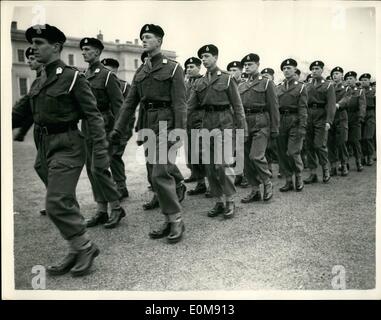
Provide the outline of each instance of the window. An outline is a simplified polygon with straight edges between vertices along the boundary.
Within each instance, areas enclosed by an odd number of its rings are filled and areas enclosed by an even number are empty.
[[[24,50],[20,49],[17,50],[18,54],[18,61],[21,62],[25,62]]]
[[[24,96],[25,95],[28,93],[27,82],[27,78],[19,78],[19,82],[20,96]]]
[[[139,60],[138,59],[134,59],[135,68],[136,70],[139,66]]]
[[[69,54],[68,57],[68,63],[70,66],[74,66],[74,55],[73,54]]]

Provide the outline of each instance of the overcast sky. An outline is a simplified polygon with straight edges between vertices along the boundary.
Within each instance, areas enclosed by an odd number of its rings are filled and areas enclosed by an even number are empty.
[[[273,67],[280,77],[279,64],[285,59],[289,57],[310,62],[317,59],[322,60],[331,68],[338,65],[347,70],[355,70],[360,74],[368,71],[374,75],[376,71],[376,34],[375,9],[371,7],[348,7],[348,3],[334,4],[327,2],[321,4],[305,2],[202,1],[182,2],[168,1],[131,1],[117,2],[74,1],[58,4],[45,2],[35,2],[46,8],[46,22],[60,28],[66,35],[79,37],[94,36],[101,30],[105,41],[113,41],[119,38],[121,42],[132,41],[139,36],[140,28],[147,22],[161,25],[165,32],[163,48],[176,51],[180,63],[184,62],[188,57],[197,55],[197,50],[204,44],[213,43],[220,49],[219,66],[224,69],[229,61],[241,60],[244,55],[251,52],[257,53],[261,58],[261,68]],[[36,19],[32,4],[28,8],[24,5],[16,7],[13,13],[13,20],[17,21],[19,29],[27,29]]]

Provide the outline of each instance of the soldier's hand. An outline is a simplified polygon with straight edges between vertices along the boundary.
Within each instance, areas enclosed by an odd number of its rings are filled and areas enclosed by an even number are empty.
[[[110,132],[109,137],[109,138],[112,144],[120,144],[121,135],[120,132],[114,129]]]
[[[24,141],[24,137],[26,137],[21,133],[19,132],[15,135],[14,140],[14,141],[18,141],[20,142]]]
[[[340,107],[340,106],[337,102],[336,104],[336,108],[339,109]]]
[[[98,151],[94,151],[93,156],[93,161],[94,167],[99,168],[105,169],[109,168],[110,164],[110,159],[107,150],[105,149],[106,150]]]
[[[326,131],[330,130],[331,126],[329,123],[326,123],[325,125],[325,129]]]

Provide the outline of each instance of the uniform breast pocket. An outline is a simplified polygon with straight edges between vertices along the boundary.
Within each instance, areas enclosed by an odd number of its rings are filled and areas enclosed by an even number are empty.
[[[229,99],[226,91],[227,89],[227,84],[225,83],[220,83],[218,82],[212,85],[213,92],[213,96],[212,100],[217,104],[229,104]]]
[[[265,88],[263,88],[259,86],[254,86],[256,87],[252,87],[252,89],[251,100],[255,103],[265,103],[266,99],[265,94]]]
[[[64,91],[56,90],[49,90],[46,92],[45,101],[45,108],[46,106],[48,112],[52,115],[58,115],[60,116],[65,115],[71,112],[70,107],[72,104],[71,98],[70,94]]]
[[[171,82],[171,74],[169,73],[158,73],[153,76],[154,82],[154,86],[153,91],[154,89],[153,95],[166,96],[170,96]]]
[[[108,105],[109,100],[108,99],[104,85],[98,82],[95,82],[91,84],[91,88],[94,95],[97,101],[97,104],[101,111],[103,111]]]
[[[296,91],[289,92],[279,96],[279,102],[280,106],[288,106],[297,105],[299,93],[295,90]]]

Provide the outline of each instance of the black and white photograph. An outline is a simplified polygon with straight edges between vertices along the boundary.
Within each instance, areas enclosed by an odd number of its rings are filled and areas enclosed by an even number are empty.
[[[237,299],[380,299],[380,255],[375,251],[380,245],[380,218],[377,206],[377,160],[376,99],[376,80],[380,73],[380,3],[371,1],[1,1],[1,175],[3,299]],[[235,312],[227,306],[219,313]]]

